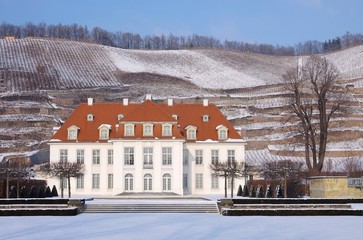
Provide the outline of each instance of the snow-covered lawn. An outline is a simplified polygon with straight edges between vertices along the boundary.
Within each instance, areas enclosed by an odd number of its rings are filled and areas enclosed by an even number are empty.
[[[0,217],[1,239],[116,239],[213,239],[331,239],[360,239],[362,235],[361,223],[363,218],[350,216],[324,217],[317,216],[311,217],[266,217],[262,216],[234,217],[226,217],[216,214],[83,214],[73,217],[53,217],[49,216],[27,217]]]

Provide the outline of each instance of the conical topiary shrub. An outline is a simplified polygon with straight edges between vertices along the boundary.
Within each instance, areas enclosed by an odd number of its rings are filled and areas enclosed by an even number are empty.
[[[246,185],[244,185],[243,190],[242,196],[245,197],[249,197],[249,195],[248,186]]]
[[[237,196],[242,196],[242,187],[243,186],[239,185],[237,193]]]
[[[261,198],[265,197],[264,196],[264,194],[263,189],[261,185],[258,185],[256,192],[256,197]]]
[[[45,192],[45,196],[48,197],[52,197],[52,193],[49,186],[48,185]]]
[[[249,193],[249,197],[256,197],[256,194],[255,189],[253,185],[251,185]]]
[[[30,191],[29,198],[37,198],[38,196],[38,192],[36,187],[34,186],[32,186]]]
[[[22,186],[20,190],[20,198],[28,198],[29,197],[28,194],[28,190],[26,186]]]
[[[57,189],[55,185],[53,185],[52,192],[52,197],[58,197],[58,194]]]
[[[46,196],[45,190],[46,191],[44,187],[40,187],[39,191],[38,192],[38,198],[45,198]]]
[[[282,185],[278,185],[276,186],[276,190],[275,197],[278,198],[284,198],[283,192],[281,186]]]
[[[268,185],[266,189],[266,192],[265,197],[268,198],[272,198],[273,196],[272,188],[271,185]]]

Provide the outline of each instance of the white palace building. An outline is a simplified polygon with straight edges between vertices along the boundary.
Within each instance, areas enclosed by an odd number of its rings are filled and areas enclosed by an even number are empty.
[[[224,194],[224,178],[212,174],[210,167],[211,163],[230,161],[245,162],[245,144],[240,135],[218,109],[214,104],[210,104],[206,99],[200,104],[175,103],[171,98],[163,103],[156,103],[152,101],[151,96],[147,95],[146,100],[142,103],[129,103],[128,99],[123,99],[123,103],[95,103],[92,98],[78,107],[53,136],[49,142],[50,148],[50,162],[66,161],[84,163],[84,172],[80,177],[71,179],[72,194],[97,195],[107,195],[112,196],[124,193],[166,193],[182,195],[199,194]],[[59,179],[48,179],[48,185],[60,187]],[[235,180],[234,188],[235,192],[239,185],[244,185],[244,178]]]

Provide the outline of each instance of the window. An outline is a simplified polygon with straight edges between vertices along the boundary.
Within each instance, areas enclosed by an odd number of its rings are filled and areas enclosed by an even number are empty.
[[[84,164],[84,150],[82,149],[77,149],[77,155],[76,157],[77,163],[82,164]]]
[[[203,150],[196,150],[195,152],[195,156],[196,164],[201,165],[199,164],[203,164]]]
[[[235,161],[235,150],[228,150],[228,153],[227,160],[229,164]]]
[[[171,136],[172,134],[171,129],[171,125],[163,125],[162,130],[162,135],[165,136]]]
[[[187,133],[187,139],[190,140],[195,140],[196,138],[196,134],[197,128],[194,126],[188,125],[190,126],[188,126],[185,128]]]
[[[183,176],[183,189],[188,189],[188,174],[184,173]]]
[[[163,191],[171,191],[171,175],[167,173],[163,175]]]
[[[132,124],[126,124],[125,127],[125,136],[134,136],[134,125]]]
[[[152,175],[150,174],[145,174],[144,177],[144,191],[151,191],[152,189]]]
[[[66,149],[60,149],[60,162],[62,163],[66,163],[68,160],[68,150]]]
[[[189,151],[187,150],[183,150],[183,165],[188,165],[189,164],[189,160],[188,162],[189,159],[188,157]]]
[[[76,185],[77,189],[83,189],[84,187],[84,175],[82,174],[83,175],[79,175],[77,178],[77,187]]]
[[[92,174],[92,188],[95,189],[99,189],[100,187],[100,174]]]
[[[203,189],[203,174],[196,174],[196,189]]]
[[[75,129],[69,129],[68,132],[68,139],[71,140],[76,140],[77,138],[77,130]]]
[[[214,189],[218,189],[219,187],[218,175],[214,174],[212,174],[211,177],[211,188]]]
[[[143,135],[146,136],[153,136],[153,125],[151,124],[144,124],[143,127]]]
[[[196,139],[196,131],[193,129],[189,129],[187,132],[187,139],[192,139],[190,140]]]
[[[209,120],[209,115],[203,115],[202,119],[203,117],[203,122],[208,122]]]
[[[118,114],[118,118],[117,116],[118,121],[119,121],[124,117],[123,114]]]
[[[162,164],[165,165],[171,165],[172,163],[172,148],[170,147],[163,147],[162,150]]]
[[[127,165],[134,165],[134,148],[132,147],[125,147],[124,150],[124,164]]]
[[[153,148],[151,147],[145,147],[143,148],[144,162],[144,166],[152,166],[153,164]]]
[[[92,163],[95,164],[100,164],[100,151],[99,149],[95,149],[93,150],[92,151]]]
[[[126,174],[125,177],[125,191],[133,191],[133,175],[131,174]]]
[[[112,189],[113,187],[113,174],[108,174],[108,189]]]
[[[93,121],[94,117],[92,114],[88,114],[87,117],[87,121]]]
[[[108,139],[109,137],[109,130],[107,129],[101,129],[100,132],[100,139]]]
[[[221,140],[226,140],[228,137],[228,130],[225,126],[221,125],[218,125],[220,126],[216,126],[218,127],[216,128],[218,132],[218,139]]]
[[[113,164],[113,149],[108,149],[108,164],[111,164],[109,165]]]
[[[219,151],[217,150],[211,150],[211,164],[218,164],[219,160]]]
[[[63,188],[66,189],[67,189],[68,185],[68,181],[67,177],[63,177],[61,183],[62,186],[63,184]]]

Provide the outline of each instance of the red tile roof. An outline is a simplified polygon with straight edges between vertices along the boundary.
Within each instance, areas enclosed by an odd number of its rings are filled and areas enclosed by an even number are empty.
[[[217,126],[222,125],[228,128],[228,138],[233,139],[241,139],[241,137],[234,128],[214,104],[208,104],[208,106],[203,106],[203,104],[174,104],[170,106],[166,104],[158,104],[146,99],[145,103],[124,105],[121,103],[93,103],[91,106],[86,103],[80,105],[71,115],[52,138],[51,141],[59,140],[65,142],[74,142],[77,140],[68,140],[68,127],[74,125],[79,127],[77,142],[85,142],[108,141],[99,139],[99,127],[103,124],[111,124],[110,139],[153,139],[157,138],[164,139],[186,139],[186,132],[185,128],[190,125],[197,127],[197,141],[212,140],[218,141]],[[124,136],[124,123],[135,123],[134,136]],[[153,136],[143,136],[143,123],[153,123]],[[172,124],[172,136],[162,136],[162,123],[168,123]],[[94,117],[93,121],[87,121],[87,114],[92,114]],[[209,119],[206,123],[203,120],[203,115],[208,115]],[[118,114],[124,115],[122,119],[118,121]],[[177,121],[172,115],[178,115]]]

